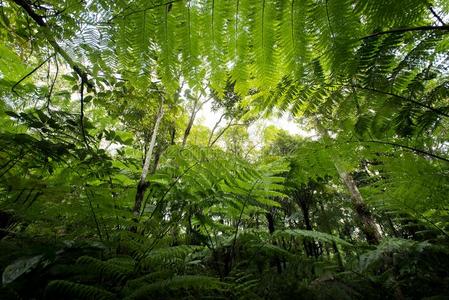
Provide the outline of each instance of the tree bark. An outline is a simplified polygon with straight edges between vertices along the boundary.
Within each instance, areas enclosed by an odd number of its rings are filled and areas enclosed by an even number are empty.
[[[335,241],[332,241],[332,248],[337,258],[338,268],[339,266],[339,271],[343,271],[344,269],[343,259],[337,245]],[[325,226],[327,233],[332,234],[333,234],[328,220],[326,217],[324,226]],[[324,216],[325,212],[324,206],[322,202],[319,202],[319,206],[322,214],[323,214]],[[338,224],[337,226],[337,231],[338,229]]]
[[[182,145],[184,147],[187,141],[187,139],[189,135],[198,111],[197,105],[199,101],[199,99],[196,99],[190,116],[189,121],[185,130],[183,138]]]
[[[144,163],[142,171],[139,182],[137,186],[137,190],[133,210],[133,214],[136,218],[139,216],[144,196],[146,190],[149,186],[149,184],[146,180],[149,170],[155,144],[159,126],[164,114],[163,106],[164,102],[162,97],[159,110],[156,119],[155,123],[150,142],[149,148],[146,154]]]
[[[211,131],[210,136],[209,134],[208,144],[209,148],[211,145],[212,139],[214,135],[215,131],[218,127],[225,115],[225,113],[223,113],[220,117],[218,121],[215,124]]]
[[[341,180],[347,188],[350,194],[351,198],[351,202],[354,210],[361,223],[361,229],[365,236],[369,244],[375,245],[379,244],[381,239],[381,235],[378,229],[371,213],[368,207],[365,203],[361,194],[351,174],[345,171],[340,165],[338,161],[338,157],[332,157],[334,164],[334,166]],[[326,129],[322,126],[320,121],[316,118],[316,123],[318,131],[322,134],[325,140],[329,140],[331,139]]]
[[[304,225],[306,230],[313,230],[312,224],[310,216],[310,205],[312,198],[311,191],[308,191],[307,188],[303,188],[307,190],[296,191],[295,194],[296,201],[302,212],[304,220]],[[307,256],[313,256],[317,258],[319,256],[319,252],[316,244],[314,240],[304,240],[304,245],[306,252]]]
[[[352,176],[348,173],[342,170],[338,165],[338,163],[334,163],[338,173],[341,179],[346,186],[350,194],[353,207],[362,225],[361,229],[366,237],[368,243],[375,245],[379,244],[381,237],[380,233],[369,209],[365,203],[361,194]]]
[[[267,222],[268,224],[268,229],[271,236],[273,234],[275,230],[275,226],[274,215],[272,212],[267,212],[266,215]],[[275,255],[272,260],[272,265],[273,263],[276,267],[277,271],[279,274],[282,273],[282,268],[280,260],[278,256],[276,255]],[[274,240],[272,244],[276,246],[277,244]]]

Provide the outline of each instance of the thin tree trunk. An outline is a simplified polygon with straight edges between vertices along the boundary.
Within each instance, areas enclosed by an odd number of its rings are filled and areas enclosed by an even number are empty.
[[[343,259],[340,252],[338,248],[338,245],[334,242],[336,241],[332,241],[332,248],[337,258],[337,262],[339,267],[339,270],[342,271],[344,270],[344,266]],[[333,234],[328,220],[326,217],[324,225],[328,234]],[[323,203],[320,200],[319,205],[320,209],[322,214],[325,215],[325,211]],[[337,231],[338,229],[338,224],[337,226]]]
[[[232,119],[217,135],[213,141],[209,143],[209,147],[212,147],[219,139],[230,127],[235,126],[247,126],[247,124],[243,123],[232,123]]]
[[[149,174],[155,174],[156,170],[157,170],[160,158],[162,154],[166,148],[160,147],[156,147],[156,151],[154,155],[153,163],[149,172]]]
[[[350,194],[353,207],[357,215],[361,222],[362,228],[361,228],[369,244],[377,245],[380,242],[381,236],[376,224],[370,211],[368,207],[365,203],[361,194],[352,176],[348,173],[342,170],[342,169],[337,162],[333,162],[341,179],[346,186]]]
[[[268,224],[268,229],[271,236],[274,233],[275,229],[274,214],[271,212],[267,212],[266,215],[267,222]],[[279,274],[282,273],[282,268],[280,260],[278,256],[276,254],[273,258],[273,261],[272,261],[276,267],[277,271]],[[276,246],[277,244],[274,240],[272,244]]]
[[[295,194],[297,202],[300,208],[303,215],[305,229],[311,231],[313,230],[312,223],[310,217],[310,203],[312,199],[311,194],[307,191],[296,191]],[[318,257],[318,251],[317,246],[314,240],[304,240],[304,244],[307,256],[311,256]]]
[[[192,112],[190,116],[189,121],[185,130],[183,138],[182,145],[184,147],[186,143],[195,119],[197,113],[199,109],[198,110],[197,106],[199,99],[196,99],[194,104]]]
[[[173,125],[173,126],[170,130],[170,145],[175,145],[176,131],[175,125]]]
[[[380,241],[381,235],[377,227],[373,217],[368,207],[365,203],[361,194],[351,174],[343,170],[338,161],[338,157],[333,157],[334,165],[338,173],[340,178],[347,188],[349,192],[351,197],[351,201],[353,208],[357,215],[361,223],[361,229],[365,236],[369,244],[377,245]],[[325,140],[330,140],[330,137],[326,129],[322,126],[320,121],[316,118],[317,129],[322,133]]]
[[[149,148],[146,154],[144,163],[142,171],[139,182],[137,186],[137,190],[133,209],[133,213],[136,218],[139,216],[141,207],[143,200],[145,192],[149,185],[146,181],[146,178],[148,174],[155,144],[159,126],[164,114],[163,106],[164,102],[162,98],[159,110],[156,119],[155,123],[150,142]]]
[[[208,146],[211,146],[212,139],[214,135],[215,131],[218,127],[225,115],[225,113],[223,113],[220,117],[218,121],[215,124],[209,136],[208,142]]]

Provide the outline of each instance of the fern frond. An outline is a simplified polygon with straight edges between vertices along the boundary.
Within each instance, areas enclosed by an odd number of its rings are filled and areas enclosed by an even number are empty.
[[[86,267],[86,269],[95,274],[99,276],[112,279],[118,281],[122,281],[133,272],[134,266],[134,261],[129,259],[120,261],[120,264],[115,263],[117,260],[102,261],[98,259],[88,256],[83,256],[78,258],[77,263]]]
[[[181,263],[184,264],[187,257],[196,251],[204,250],[204,247],[198,246],[179,245],[181,246],[166,247],[155,249],[153,250],[140,261],[140,266],[145,269],[158,266],[165,266],[177,263]]]
[[[76,283],[68,281],[60,280],[55,280],[50,282],[47,286],[45,291],[45,295],[46,299],[61,299],[61,297],[88,299],[98,299],[102,300],[117,299],[115,295],[103,289],[83,284]]]
[[[432,247],[432,244],[425,242],[417,242],[408,240],[400,239],[396,239],[390,238],[385,240],[374,250],[368,252],[364,254],[360,257],[359,264],[359,268],[363,271],[368,270],[366,269],[371,268],[376,264],[383,264],[383,261],[387,255],[391,255],[396,252],[406,252],[410,251],[417,252],[421,252],[428,248]]]
[[[189,291],[196,290],[196,291],[219,290],[224,288],[226,284],[213,277],[196,275],[184,275],[180,276],[174,276],[173,278],[161,281],[151,284],[143,286],[135,291],[130,295],[124,298],[128,300],[135,299],[151,299],[152,295],[159,294],[168,294],[172,291],[183,289]]]
[[[341,245],[350,247],[353,245],[343,240],[338,237],[322,232],[306,230],[294,229],[286,229],[288,230],[283,230],[275,231],[273,235],[279,237],[287,237],[306,238],[315,239],[321,241],[330,243],[334,242]]]

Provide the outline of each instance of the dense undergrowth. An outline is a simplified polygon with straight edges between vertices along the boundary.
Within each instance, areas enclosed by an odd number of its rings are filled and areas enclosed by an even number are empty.
[[[1,277],[0,299],[434,299],[449,298],[449,121],[449,2],[444,0],[325,0],[188,0],[160,1],[0,0],[0,269]],[[271,117],[279,127],[286,122],[294,132],[266,124]]]

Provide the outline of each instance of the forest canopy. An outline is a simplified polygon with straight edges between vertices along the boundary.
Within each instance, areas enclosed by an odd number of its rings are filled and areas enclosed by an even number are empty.
[[[2,275],[0,299],[414,299],[447,299],[449,294],[449,0],[114,0],[0,0],[0,271]],[[275,126],[288,115],[290,130]]]

